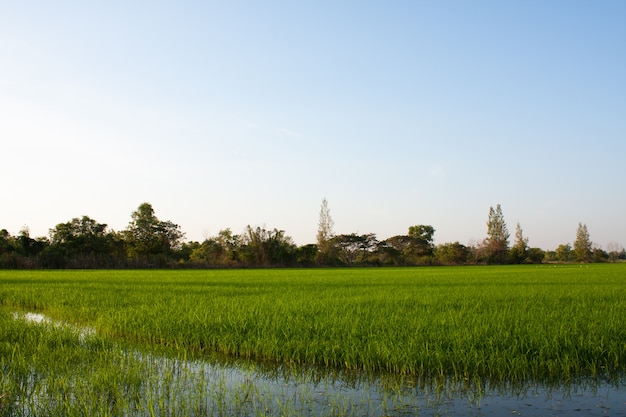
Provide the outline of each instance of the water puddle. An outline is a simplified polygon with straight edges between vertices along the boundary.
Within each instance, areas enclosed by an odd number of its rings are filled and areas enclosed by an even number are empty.
[[[23,320],[29,323],[47,326],[53,328],[69,330],[77,335],[82,342],[87,338],[96,334],[95,329],[88,327],[82,327],[76,326],[66,323],[60,321],[56,321],[42,314],[29,312],[23,313],[14,312],[12,317],[16,320]]]
[[[243,361],[226,362],[208,358],[180,358],[128,349],[125,353],[145,370],[139,391],[134,401],[123,414],[129,416],[172,415],[258,416],[368,416],[377,417],[400,416],[459,416],[463,417],[486,416],[626,416],[626,386],[614,382],[591,380],[583,380],[564,386],[549,386],[533,383],[522,386],[493,386],[469,387],[453,383],[435,384],[414,383],[390,375],[366,376],[355,374],[322,372],[318,370],[298,370]],[[14,313],[14,318],[36,325],[70,329],[81,341],[96,335],[95,329],[78,327],[52,320],[41,314],[29,313]],[[35,409],[31,415],[38,415]]]

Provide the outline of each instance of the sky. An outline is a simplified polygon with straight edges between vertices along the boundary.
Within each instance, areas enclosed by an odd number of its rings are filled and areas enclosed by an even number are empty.
[[[247,225],[283,230],[299,245],[315,242],[321,202],[326,197],[336,233],[375,233],[380,240],[406,233],[410,225],[433,225],[435,242],[477,243],[486,237],[489,208],[500,204],[512,239],[518,222],[530,246],[551,249],[574,241],[579,222],[587,225],[592,242],[603,248],[613,242],[626,246],[626,2],[621,0],[397,1],[100,1],[36,1],[0,3],[0,227],[15,235],[26,225],[32,236],[45,236],[56,224],[86,215],[114,230],[125,230],[139,204],[150,202],[158,218],[179,224],[188,241],[201,241],[227,228],[241,234]]]

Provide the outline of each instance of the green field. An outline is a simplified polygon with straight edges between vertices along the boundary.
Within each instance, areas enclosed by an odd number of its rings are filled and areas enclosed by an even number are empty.
[[[587,265],[365,269],[314,269],[284,270],[0,271],[0,394],[6,397],[17,388],[18,368],[31,375],[33,368],[70,374],[71,370],[86,367],[103,382],[112,379],[109,369],[131,359],[119,353],[121,346],[149,349],[161,348],[182,356],[210,355],[216,352],[269,364],[319,367],[351,371],[401,374],[421,379],[444,378],[495,382],[532,381],[566,382],[575,377],[621,376],[626,369],[626,264],[596,264]],[[51,333],[14,319],[16,312],[37,312],[67,326]],[[121,382],[127,391],[140,382],[141,372],[127,372]],[[77,328],[95,328],[95,336],[82,343],[75,333]]]

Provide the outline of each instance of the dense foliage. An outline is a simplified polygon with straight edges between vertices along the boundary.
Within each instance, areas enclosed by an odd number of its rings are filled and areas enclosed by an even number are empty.
[[[395,266],[540,263],[545,261],[558,262],[600,262],[626,259],[626,252],[621,245],[613,244],[608,252],[592,245],[586,225],[580,224],[573,250],[569,243],[559,246],[556,250],[546,252],[539,248],[529,248],[518,223],[516,229],[516,239],[513,247],[509,247],[509,235],[501,207],[490,208],[487,225],[487,237],[481,242],[471,245],[462,245],[459,241],[434,245],[435,229],[429,225],[415,225],[408,227],[407,234],[379,240],[375,234],[333,234],[333,223],[327,201],[323,200],[316,243],[297,246],[284,230],[247,226],[241,235],[225,229],[201,242],[183,242],[184,235],[179,226],[171,221],[160,221],[149,203],[143,203],[132,214],[127,229],[118,232],[108,229],[107,225],[85,216],[61,223],[50,229],[48,236],[32,238],[26,226],[14,237],[6,230],[0,230],[0,268],[136,268],[188,267],[193,268],[351,266]]]

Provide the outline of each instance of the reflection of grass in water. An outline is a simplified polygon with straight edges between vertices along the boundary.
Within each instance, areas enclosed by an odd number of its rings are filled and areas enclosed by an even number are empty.
[[[113,414],[133,408],[138,403],[142,378],[142,370],[139,364],[133,364],[125,354],[106,341],[95,337],[84,338],[73,328],[42,324],[34,325],[22,320],[17,320],[5,312],[0,310],[0,390],[5,396],[2,402],[2,415],[11,415],[94,415]]]
[[[322,375],[320,369],[297,367],[288,368],[258,366],[251,362],[238,361],[229,367],[221,367],[211,362],[191,357],[177,358],[171,350],[158,355],[122,347],[94,335],[82,339],[76,329],[68,327],[34,325],[0,312],[0,338],[3,342],[0,390],[12,398],[1,402],[0,415],[40,415],[61,416],[70,415],[205,416],[252,416],[261,415],[284,416],[361,416],[414,415],[427,410],[445,410],[445,404],[460,398],[478,406],[480,390],[459,382],[418,380],[406,375],[397,376],[344,372]],[[6,355],[8,346],[12,346],[12,356]]]
[[[304,381],[295,382],[300,376],[293,374],[290,385],[272,380],[273,376],[265,374],[249,364],[240,364],[239,368],[221,368],[210,363],[194,359],[188,360],[125,349],[95,335],[85,338],[74,328],[45,319],[40,322],[28,322],[22,315],[18,319],[0,310],[1,370],[0,389],[2,393],[0,415],[49,416],[84,415],[164,415],[204,415],[227,416],[278,415],[368,415],[368,405],[357,402],[325,387],[322,395]]]
[[[391,392],[384,392],[379,399],[374,386],[354,380],[346,384],[339,382],[340,375],[324,379],[319,373],[300,369],[283,370],[279,373],[267,372],[250,363],[240,362],[232,367],[221,368],[211,363],[196,359],[179,359],[166,355],[160,356],[122,348],[95,335],[83,339],[75,328],[53,325],[47,320],[37,324],[2,313],[0,317],[0,339],[14,347],[9,361],[3,350],[1,390],[10,398],[3,399],[1,415],[45,415],[54,416],[77,415],[202,415],[229,416],[278,415],[282,416],[325,415],[331,416],[386,415],[402,408],[406,410],[418,407],[415,403],[409,404],[397,397],[395,403]]]

